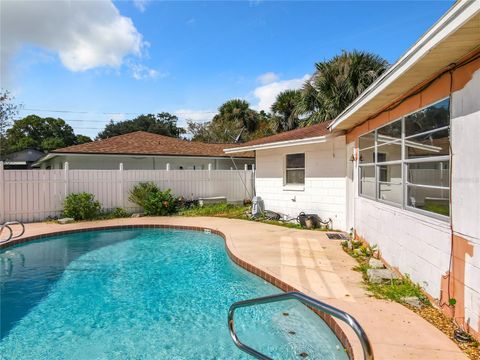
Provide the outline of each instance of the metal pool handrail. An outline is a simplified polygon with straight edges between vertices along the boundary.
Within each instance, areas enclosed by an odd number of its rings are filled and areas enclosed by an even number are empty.
[[[240,341],[235,331],[234,324],[234,314],[236,309],[246,307],[262,304],[277,302],[294,299],[299,301],[306,305],[316,309],[341,320],[348,324],[354,331],[358,337],[362,346],[364,356],[364,360],[373,360],[374,356],[371,344],[365,332],[356,319],[349,314],[341,310],[299,292],[289,292],[241,301],[235,303],[231,305],[228,314],[228,323],[230,334],[236,346],[245,352],[261,360],[273,360],[273,359],[246,345]]]
[[[23,223],[19,221],[11,221],[7,222],[3,223],[5,224],[0,225],[0,234],[4,229],[4,228],[8,229],[9,233],[10,233],[8,237],[4,240],[0,240],[0,243],[6,242],[12,239],[17,238],[23,235],[25,231],[25,227]],[[21,227],[21,232],[18,234],[14,236],[13,233],[13,229],[12,231],[11,225],[20,225]]]

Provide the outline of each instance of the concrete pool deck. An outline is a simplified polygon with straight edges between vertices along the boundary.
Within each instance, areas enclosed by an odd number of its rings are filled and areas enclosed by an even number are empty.
[[[242,220],[206,217],[144,217],[84,222],[62,225],[51,223],[36,223],[26,224],[26,230],[22,238],[34,237],[59,232],[117,226],[140,225],[159,225],[203,227],[215,230],[225,235],[226,244],[232,255],[296,289],[349,313],[357,319],[365,330],[372,344],[376,359],[467,359],[466,355],[444,334],[422,318],[398,303],[376,299],[369,296],[364,289],[361,274],[351,269],[358,263],[343,251],[338,240],[329,240],[324,232],[300,230]],[[338,321],[353,347],[355,359],[363,359],[360,344],[353,332],[348,326]]]

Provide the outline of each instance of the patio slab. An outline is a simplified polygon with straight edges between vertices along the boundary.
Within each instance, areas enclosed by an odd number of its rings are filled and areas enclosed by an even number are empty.
[[[357,319],[365,330],[372,343],[376,359],[467,359],[466,355],[446,335],[422,318],[398,303],[376,299],[368,296],[363,287],[361,274],[352,270],[358,263],[341,249],[340,240],[329,240],[325,233],[293,229],[242,220],[204,217],[144,217],[75,223],[62,225],[48,223],[34,223],[26,225],[26,231],[23,237],[28,237],[62,231],[120,225],[141,224],[146,225],[155,224],[204,227],[218,230],[226,236],[226,243],[229,249],[235,256],[313,297],[348,312]],[[356,359],[362,359],[360,344],[349,327],[338,322],[351,342]]]

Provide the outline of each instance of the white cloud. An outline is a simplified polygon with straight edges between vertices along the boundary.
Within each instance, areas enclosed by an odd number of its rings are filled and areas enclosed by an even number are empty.
[[[272,72],[267,72],[257,77],[257,81],[264,85],[275,82],[275,81],[279,80],[279,76],[276,73]]]
[[[142,64],[132,62],[128,62],[128,66],[131,72],[133,78],[137,80],[163,78],[169,75],[167,72],[160,72],[157,70],[148,67]]]
[[[1,49],[2,75],[7,74],[7,64],[13,55],[25,45],[32,45],[58,54],[63,66],[72,71],[83,71],[97,67],[108,66],[118,68],[122,65],[125,57],[130,54],[141,56],[144,43],[142,36],[135,27],[131,19],[121,15],[111,0],[97,1],[73,1],[68,0],[54,1],[2,1],[1,21],[2,25],[2,45]]]
[[[212,120],[212,119],[216,113],[216,111],[210,110],[201,110],[183,109],[179,109],[174,112],[175,115],[182,119],[189,120],[191,120],[195,122],[206,122]]]
[[[270,111],[270,107],[275,101],[276,97],[280,92],[291,89],[298,89],[302,87],[306,80],[310,79],[310,75],[306,74],[302,78],[298,78],[286,80],[276,81],[256,88],[253,92],[254,96],[258,99],[258,103],[254,108],[259,111],[263,110],[266,111]]]
[[[147,2],[148,4],[149,0],[133,0],[134,5],[139,11],[143,12],[146,10]]]

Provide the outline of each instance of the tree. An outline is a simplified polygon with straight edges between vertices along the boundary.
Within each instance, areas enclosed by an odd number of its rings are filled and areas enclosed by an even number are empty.
[[[13,119],[17,114],[17,105],[13,103],[13,98],[7,90],[0,92],[0,159],[2,158],[2,154],[5,154],[7,149],[6,136],[6,129],[10,126]]]
[[[84,142],[92,140],[84,135],[75,135],[72,127],[63,120],[58,118],[57,119],[49,117],[43,118],[36,115],[30,115],[22,119],[18,120],[13,123],[12,127],[7,130],[6,135],[7,144],[9,152],[20,151],[29,148],[33,148],[42,151],[50,151],[59,148],[74,145],[79,143],[77,138]]]
[[[250,109],[250,105],[247,101],[239,99],[234,99],[226,102],[220,106],[218,110],[219,112],[214,118],[216,118],[226,122],[231,123],[240,128],[245,128],[248,132],[252,132],[256,130],[257,126],[257,114],[254,110]]]
[[[371,84],[387,69],[388,65],[387,61],[377,55],[371,53],[360,51],[345,52],[345,51],[340,54],[327,61],[321,62],[315,64],[316,70],[314,74],[305,84],[302,90],[302,95],[295,112],[297,116],[304,115],[308,124],[331,120],[337,116],[350,104]]]
[[[89,137],[84,135],[78,134],[80,135],[76,135],[76,138],[75,143],[78,144],[82,144],[90,142],[92,142],[92,139]]]
[[[192,134],[192,140],[210,143],[225,143],[244,142],[259,137],[269,135],[272,133],[271,129],[270,116],[263,111],[259,113],[249,107],[249,103],[243,100],[238,99],[234,99],[226,102],[219,107],[218,112],[210,122],[204,123],[196,123],[189,121],[187,123],[187,132]]]
[[[104,139],[137,131],[145,131],[153,133],[177,138],[181,135],[185,133],[184,129],[177,126],[178,117],[166,112],[161,112],[163,113],[153,114],[141,115],[131,120],[121,121],[116,123],[112,121],[106,125],[105,129],[97,135],[97,139]]]
[[[298,90],[287,90],[278,94],[275,102],[271,105],[271,110],[273,114],[272,120],[276,133],[280,132],[287,131],[294,129],[298,127],[300,122],[298,115],[295,110],[301,99],[301,92]]]

